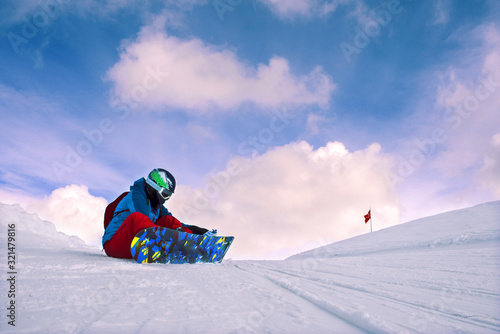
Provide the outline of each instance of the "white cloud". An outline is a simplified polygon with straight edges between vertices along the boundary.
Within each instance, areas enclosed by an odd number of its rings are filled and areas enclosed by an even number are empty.
[[[354,7],[349,15],[353,17],[361,24],[368,22],[368,9],[362,0],[289,0],[285,1],[281,0],[257,0],[264,4],[281,19],[288,20],[298,18],[303,18],[310,19],[327,15],[336,11],[339,6],[346,5],[353,5]]]
[[[497,108],[500,103],[500,32],[496,27],[487,25],[477,28],[471,38],[482,42],[480,48],[474,49],[473,54],[469,57],[467,53],[460,55],[468,59],[477,59],[478,64],[471,64],[475,68],[479,68],[480,72],[468,71],[467,65],[462,67],[454,66],[450,69],[446,83],[439,88],[437,100],[437,106],[445,111],[442,122],[439,126],[445,130],[445,134],[447,139],[445,143],[446,149],[435,162],[435,166],[447,171],[448,175],[457,175],[476,164],[484,155],[491,137],[497,133],[500,122],[500,115]]]
[[[318,0],[290,0],[286,1],[274,0],[259,0],[268,6],[271,10],[277,14],[282,17],[297,16],[295,15],[310,16],[312,13],[313,9],[319,5],[320,1]]]
[[[124,45],[119,61],[107,72],[107,78],[113,82],[115,101],[127,99],[141,103],[141,107],[166,111],[176,108],[186,109],[192,112],[201,112],[209,110],[230,110],[249,102],[263,108],[276,107],[283,104],[327,106],[335,85],[322,68],[316,67],[307,75],[297,76],[292,73],[289,62],[284,58],[277,56],[272,57],[267,64],[260,64],[254,67],[239,59],[236,53],[228,49],[206,44],[198,39],[185,40],[161,33],[164,22],[160,19],[151,25],[142,29],[137,39]]]
[[[40,218],[51,222],[55,225],[57,230],[69,235],[76,235],[88,243],[98,245],[100,244],[104,229],[103,226],[103,220],[104,212],[107,202],[104,198],[96,197],[90,194],[87,187],[82,185],[71,185],[54,190],[49,197],[39,200],[33,200],[27,207],[27,211],[36,212]]]
[[[208,140],[213,140],[217,137],[213,130],[209,127],[205,125],[197,124],[193,123],[189,123],[186,128],[193,138],[194,138],[195,142],[199,143]]]
[[[322,114],[310,113],[307,117],[307,121],[305,127],[305,134],[309,136],[315,136],[322,133],[327,133],[333,127],[336,120],[337,116],[336,114],[329,114],[328,117]]]
[[[452,4],[450,0],[439,0],[434,3],[434,24],[442,24],[444,25],[448,23],[450,18],[450,13]]]
[[[281,258],[309,248],[369,232],[369,227],[364,224],[363,217],[371,205],[375,223],[375,230],[398,223],[399,207],[392,187],[385,179],[392,167],[392,158],[382,153],[380,145],[372,144],[364,150],[349,152],[341,142],[330,142],[326,146],[315,149],[306,142],[298,142],[275,148],[253,159],[237,157],[229,161],[226,170],[212,173],[203,188],[194,189],[181,185],[169,204],[169,208],[181,221],[211,228],[218,228],[220,235],[234,235],[236,239],[230,256],[241,258]]]
[[[258,0],[268,6],[271,11],[275,13],[280,17],[286,19],[297,17],[305,17],[309,18],[316,15],[324,15],[334,11],[340,4],[354,1],[352,0],[335,0],[331,1],[317,0],[290,0],[286,1],[276,0]]]
[[[4,185],[0,190],[0,203],[7,204],[18,204],[25,208],[26,208],[26,203],[31,202],[33,198],[30,195],[15,187],[7,186]]]
[[[397,170],[405,170],[397,174],[403,181],[397,189],[403,206],[404,220],[493,200],[492,192],[485,190],[486,183],[493,184],[490,172],[495,170],[496,163],[489,159],[495,159],[495,152],[490,143],[492,139],[498,132],[500,121],[500,114],[497,109],[500,103],[500,31],[496,25],[485,24],[468,31],[462,31],[452,37],[455,42],[462,44],[462,48],[449,54],[449,60],[442,72],[425,75],[432,80],[422,82],[425,87],[436,85],[436,78],[440,78],[436,94],[423,103],[424,107],[417,112],[417,116],[411,117],[408,121],[411,126],[404,126],[409,129],[417,127],[417,131],[411,133],[403,149],[399,149]],[[487,186],[491,190],[496,188]]]
[[[3,7],[0,16],[0,26],[7,26],[21,21],[23,17],[27,14],[32,12],[37,9],[38,5],[38,1],[32,0],[19,0],[14,2],[10,2],[4,9]]]

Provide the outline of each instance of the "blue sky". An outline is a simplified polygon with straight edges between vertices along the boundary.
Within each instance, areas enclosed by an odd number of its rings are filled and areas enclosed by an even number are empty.
[[[17,203],[56,223],[60,230],[79,235],[91,243],[98,239],[103,206],[156,166],[166,168],[176,176],[180,188],[167,206],[181,221],[216,228],[241,240],[232,256],[244,258],[280,258],[310,247],[368,232],[361,218],[371,206],[376,230],[428,214],[500,198],[500,117],[497,109],[500,102],[500,5],[494,1],[241,0],[137,1],[133,0],[109,1],[24,0],[2,2],[0,18],[0,125],[0,202]]]

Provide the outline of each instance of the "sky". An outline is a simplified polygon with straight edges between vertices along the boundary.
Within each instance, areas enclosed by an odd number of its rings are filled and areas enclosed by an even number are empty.
[[[301,251],[371,232],[363,217],[371,208],[374,231],[427,215],[500,199],[500,5],[497,1],[327,0],[191,0],[180,1],[96,0],[7,0],[0,3],[0,202],[18,205],[54,223],[61,232],[77,235],[90,244],[100,245],[104,207],[155,167],[167,168],[176,178],[178,187],[166,206],[181,222],[218,230],[219,234],[237,237],[228,256],[237,259],[281,259]]]

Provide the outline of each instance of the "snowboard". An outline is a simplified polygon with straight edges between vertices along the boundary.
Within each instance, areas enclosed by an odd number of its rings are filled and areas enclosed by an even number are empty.
[[[151,227],[139,232],[134,238],[131,244],[131,253],[134,259],[140,263],[169,263],[173,264],[194,263],[220,263],[224,257],[234,238],[214,235],[207,236],[188,233],[183,232],[162,227]]]

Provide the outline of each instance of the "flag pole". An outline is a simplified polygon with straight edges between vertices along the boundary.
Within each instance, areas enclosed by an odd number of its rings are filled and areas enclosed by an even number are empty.
[[[370,209],[370,231],[372,234],[372,221],[371,206]]]

